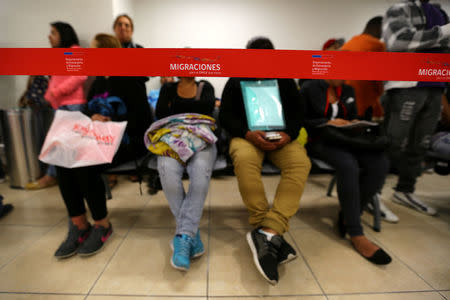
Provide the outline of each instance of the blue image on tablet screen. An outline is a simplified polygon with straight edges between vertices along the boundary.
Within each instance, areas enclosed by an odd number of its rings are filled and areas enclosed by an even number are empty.
[[[251,131],[258,130],[268,131],[275,130],[281,130],[285,129],[285,125],[283,109],[281,103],[279,89],[277,80],[259,80],[257,81],[241,81],[240,83],[243,96],[247,119],[248,126]]]

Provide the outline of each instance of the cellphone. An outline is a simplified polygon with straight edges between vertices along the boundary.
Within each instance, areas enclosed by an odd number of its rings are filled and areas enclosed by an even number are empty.
[[[266,140],[271,141],[277,141],[281,139],[282,137],[279,133],[275,132],[266,132],[265,137]]]

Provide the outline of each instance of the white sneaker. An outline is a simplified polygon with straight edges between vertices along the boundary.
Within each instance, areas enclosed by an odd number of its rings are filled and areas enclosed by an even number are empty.
[[[433,216],[437,214],[437,211],[420,200],[414,194],[410,193],[405,193],[396,191],[393,195],[392,200],[397,203],[400,204],[410,207],[411,207],[423,213]]]
[[[380,214],[384,221],[392,223],[397,223],[399,220],[398,216],[396,215],[386,206],[385,205],[381,199],[381,194],[377,194],[373,197],[377,197],[377,199],[379,203],[380,210]],[[370,201],[367,206],[368,211],[372,214],[374,214],[374,209],[373,205]]]

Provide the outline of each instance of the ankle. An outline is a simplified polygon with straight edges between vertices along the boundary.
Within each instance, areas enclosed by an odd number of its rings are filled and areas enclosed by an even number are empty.
[[[95,221],[95,225],[97,226],[101,226],[105,228],[109,228],[110,227],[110,223],[108,219],[109,218],[105,218],[100,220]]]
[[[276,235],[280,235],[278,232],[270,228],[264,227],[262,227],[261,230],[270,234]]]
[[[81,216],[71,217],[71,219],[72,223],[80,230],[84,230],[88,228],[89,227],[89,223],[87,220],[86,215],[79,215]]]

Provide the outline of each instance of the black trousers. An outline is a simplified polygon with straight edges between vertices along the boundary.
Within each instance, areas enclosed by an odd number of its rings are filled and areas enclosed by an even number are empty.
[[[347,231],[350,236],[354,236],[363,235],[360,217],[362,210],[368,202],[383,186],[388,172],[389,162],[385,154],[381,152],[361,151],[354,150],[334,145],[318,142],[309,145],[310,155],[326,162],[335,168],[337,177],[337,187],[338,197],[345,221]]]
[[[91,166],[71,169],[60,167],[56,167],[60,191],[68,211],[70,217],[74,217],[82,215],[86,213],[86,210],[84,200],[86,200],[93,219],[96,221],[103,219],[107,216],[106,200],[104,184],[101,177],[102,166]]]

